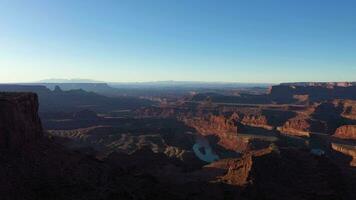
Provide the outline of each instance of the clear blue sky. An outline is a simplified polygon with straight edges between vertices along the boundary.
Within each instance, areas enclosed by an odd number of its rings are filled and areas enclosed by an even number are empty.
[[[87,0],[0,0],[0,82],[18,82],[35,81],[48,78],[84,78],[108,81],[147,81],[170,80],[248,82],[328,81],[356,81],[356,0],[214,0]]]

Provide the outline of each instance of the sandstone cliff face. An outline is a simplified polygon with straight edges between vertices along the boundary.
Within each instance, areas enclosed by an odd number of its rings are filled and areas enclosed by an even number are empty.
[[[338,106],[342,108],[342,111],[341,116],[347,118],[347,119],[356,120],[356,101],[350,100],[334,100],[333,103],[335,106],[336,107]]]
[[[309,137],[311,132],[322,133],[327,133],[327,131],[328,127],[326,122],[311,118],[310,116],[306,115],[297,115],[299,116],[293,118],[289,120],[282,126],[277,128],[281,133],[289,135],[298,136],[304,136]]]
[[[287,121],[283,126],[279,127],[278,128],[279,131],[284,134],[298,136],[304,136],[309,137],[310,130],[310,125],[307,118],[303,117],[296,117]]]
[[[352,166],[356,167],[356,147],[354,146],[340,144],[334,143],[331,144],[332,149],[346,155],[351,157],[352,159],[350,163],[350,166]]]
[[[218,182],[230,185],[243,190],[242,195],[245,199],[335,199],[342,197],[344,188],[340,172],[328,159],[315,157],[308,152],[295,149],[275,149],[268,148],[248,153],[239,158],[232,158],[220,160],[205,166],[200,175],[213,182]]]
[[[268,154],[272,152],[272,148],[268,147],[263,149],[249,152],[244,154],[239,158],[233,158],[223,159],[212,163],[203,167],[203,172],[208,173],[215,172],[214,175],[217,181],[219,181],[231,185],[242,187],[252,183],[250,179],[250,172],[253,166],[253,160],[258,157]]]
[[[336,137],[344,139],[352,139],[356,140],[356,125],[344,125],[346,126],[342,126],[337,129],[334,135]]]
[[[288,84],[283,84],[277,85],[272,87],[270,91],[270,97],[275,101],[281,103],[297,103],[299,99],[295,99],[296,95],[308,95],[308,101],[319,101],[337,99],[349,99],[356,100],[356,88],[355,83],[290,83]]]
[[[308,103],[309,99],[309,95],[293,95],[293,98],[299,103],[303,103],[304,104]]]
[[[268,130],[272,130],[273,128],[272,126],[268,125],[268,121],[266,117],[267,116],[259,115],[245,115],[242,120],[241,123],[245,125],[248,125],[253,127],[257,127],[264,128]]]
[[[186,123],[192,126],[198,130],[198,132],[203,133],[201,134],[207,135],[216,133],[218,134],[222,133],[227,132],[237,133],[237,127],[235,122],[227,117],[226,117],[219,115],[210,115],[206,117],[205,116],[199,117],[195,117],[195,119],[183,119]]]
[[[32,93],[0,93],[0,148],[11,149],[15,149],[20,147],[25,144],[33,141],[39,139],[42,135],[42,128],[40,120],[38,116],[38,106],[37,95]]]
[[[230,159],[225,159],[217,161],[208,165],[204,166],[203,171],[203,172],[207,173],[211,173],[220,181],[226,183],[230,185],[241,186],[245,186],[248,182],[249,173],[253,164],[251,155],[244,155],[244,156],[240,158]]]
[[[219,145],[220,145],[229,150],[237,150],[237,147],[240,146],[237,136],[237,132],[238,127],[237,127],[235,119],[235,115],[229,116],[218,115],[214,115],[210,114],[211,115],[191,118],[187,117],[182,118],[182,121],[188,125],[188,126],[192,127],[197,130],[197,132],[204,136],[213,135],[217,136],[219,139]]]

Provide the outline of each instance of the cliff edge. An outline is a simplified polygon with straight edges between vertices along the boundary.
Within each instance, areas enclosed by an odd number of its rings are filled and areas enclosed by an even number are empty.
[[[5,149],[15,149],[25,144],[38,139],[42,137],[43,132],[41,123],[40,119],[38,115],[38,107],[39,107],[37,94],[32,93],[0,93],[0,148]]]

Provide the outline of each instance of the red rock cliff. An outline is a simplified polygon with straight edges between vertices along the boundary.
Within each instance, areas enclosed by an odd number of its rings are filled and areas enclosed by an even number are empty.
[[[336,130],[336,131],[334,135],[336,137],[344,139],[355,139],[356,141],[356,125],[345,125],[340,127]]]
[[[341,107],[342,111],[341,116],[352,120],[356,120],[356,101],[352,100],[342,100],[336,99],[338,100],[334,100],[333,103],[335,106],[336,107]]]
[[[308,122],[308,118],[306,117],[297,116],[297,117],[291,119],[286,122],[283,126],[279,127],[278,128],[279,131],[284,134],[298,136],[309,136],[310,130],[310,123]]]
[[[191,127],[195,128],[200,134],[205,136],[210,135],[215,135],[220,139],[219,144],[225,148],[231,150],[238,150],[236,149],[239,145],[239,141],[237,137],[237,132],[238,126],[237,128],[236,122],[235,115],[228,116],[218,115],[214,115],[210,114],[210,115],[191,118],[187,117],[182,119],[182,121]]]

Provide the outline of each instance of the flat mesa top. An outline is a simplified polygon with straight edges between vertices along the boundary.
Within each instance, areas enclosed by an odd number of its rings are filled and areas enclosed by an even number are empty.
[[[8,99],[19,98],[30,95],[35,95],[34,93],[26,92],[0,92],[0,100]]]
[[[332,86],[347,87],[356,86],[356,82],[292,82],[288,83],[282,83],[279,85],[286,86],[322,86],[320,87]]]

